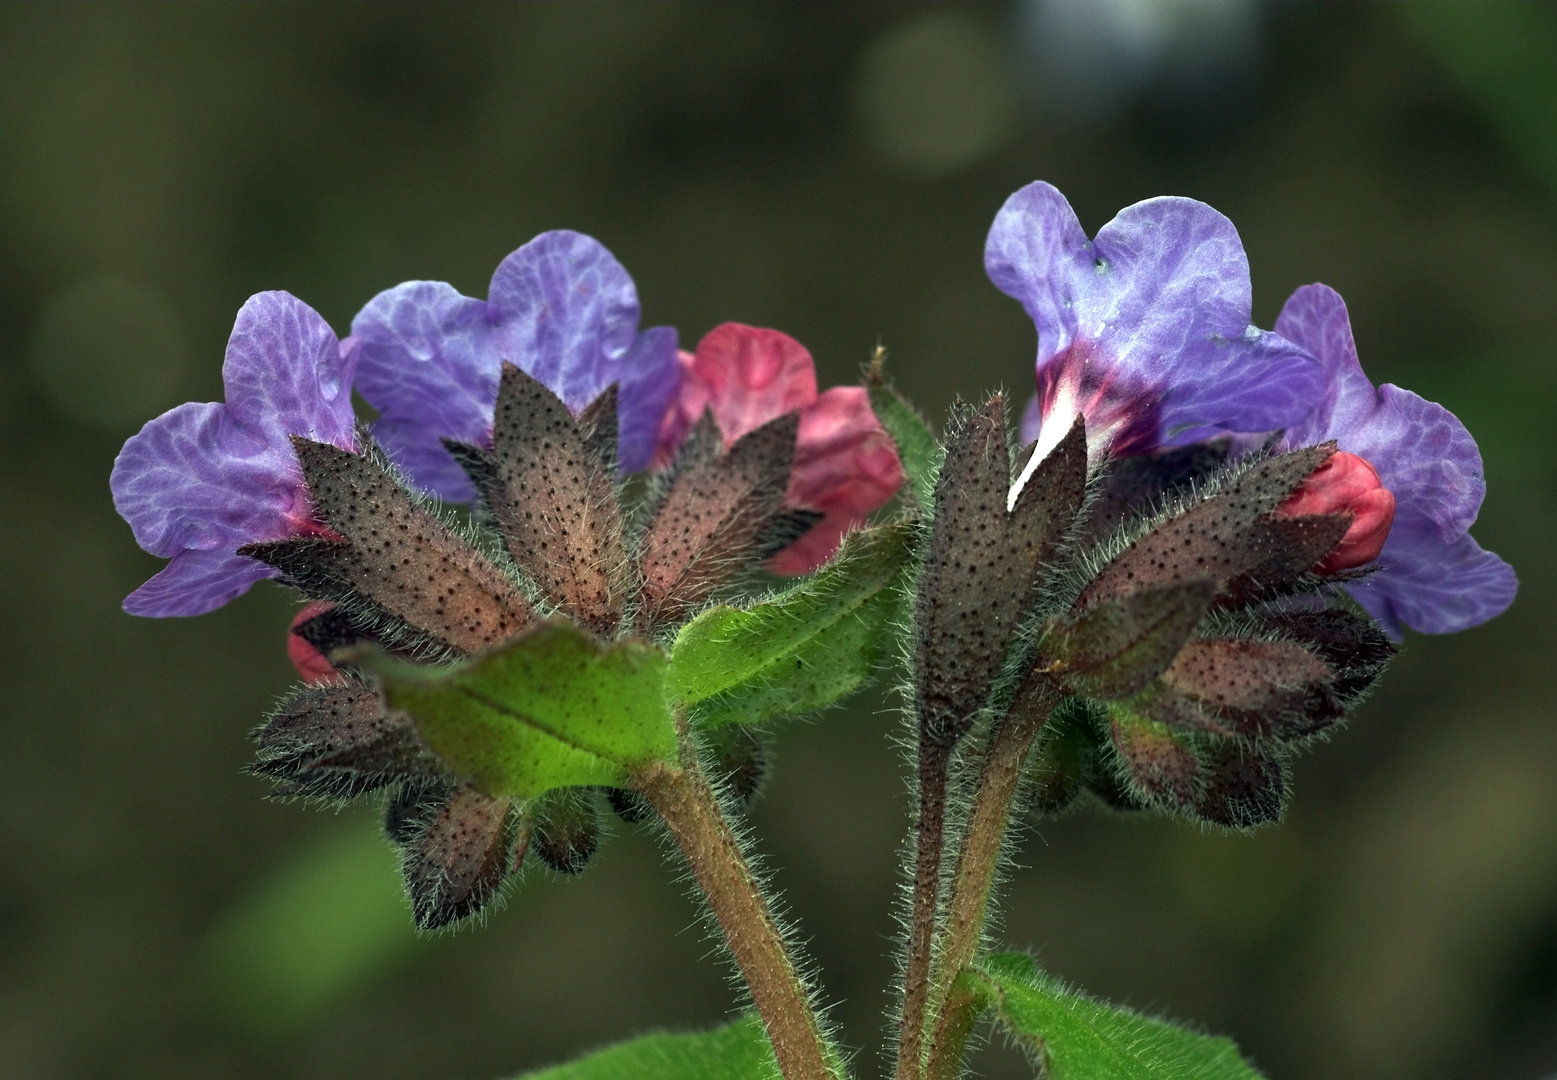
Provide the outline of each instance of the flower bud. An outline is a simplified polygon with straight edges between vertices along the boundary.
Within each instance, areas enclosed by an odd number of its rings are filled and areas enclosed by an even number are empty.
[[[1378,557],[1393,525],[1396,498],[1382,483],[1375,468],[1362,457],[1339,450],[1312,473],[1277,509],[1278,514],[1292,516],[1350,514],[1352,521],[1341,541],[1314,570],[1318,574],[1331,574],[1365,565]]]
[[[531,841],[535,853],[547,867],[560,874],[575,875],[581,873],[589,864],[599,844],[599,812],[592,792],[580,789],[558,791],[537,814]]]

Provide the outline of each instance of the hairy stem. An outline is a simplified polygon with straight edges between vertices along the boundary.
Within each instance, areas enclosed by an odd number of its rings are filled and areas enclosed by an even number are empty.
[[[970,1001],[957,1001],[957,981],[975,957],[983,939],[990,894],[1027,754],[1058,699],[1044,680],[1035,679],[1019,696],[990,743],[959,850],[947,912],[931,1004],[937,1021],[926,1076],[938,1079],[956,1077],[975,1014],[966,1016]]]
[[[679,769],[663,764],[652,766],[637,777],[637,789],[661,816],[703,892],[763,1022],[785,1080],[835,1080],[830,1054],[808,996],[758,882],[692,753],[683,754],[684,767]]]
[[[986,1006],[986,996],[971,985],[966,976],[953,984],[951,991],[941,1008],[926,1072],[926,1080],[960,1080],[963,1054],[976,1022]]]
[[[950,742],[927,741],[921,735],[918,766],[919,814],[916,835],[915,871],[909,941],[904,973],[904,994],[901,1012],[896,1080],[919,1080],[930,988],[931,961],[937,910],[951,748]]]

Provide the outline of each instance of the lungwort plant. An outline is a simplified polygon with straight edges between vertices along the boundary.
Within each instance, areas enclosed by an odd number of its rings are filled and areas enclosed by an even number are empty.
[[[598,242],[572,232],[545,233],[503,261],[483,302],[431,281],[402,284],[369,301],[344,339],[287,293],[258,294],[240,310],[225,363],[226,403],[184,405],[152,421],[123,448],[111,479],[116,504],[144,548],[171,561],[125,602],[139,616],[199,615],[271,577],[305,598],[287,644],[303,680],[257,731],[253,771],[283,797],[380,800],[417,926],[429,931],[477,917],[527,862],[572,875],[590,865],[606,813],[659,830],[686,863],[752,1012],[714,1033],[639,1038],[544,1076],[820,1080],[849,1073],[788,930],[776,919],[741,816],[764,782],[767,732],[786,718],[827,708],[875,678],[899,686],[916,796],[895,1027],[896,1080],[956,1080],[971,1037],[990,1019],[1029,1051],[1037,1074],[1059,1080],[1257,1076],[1229,1042],[1098,1002],[990,941],[985,926],[1015,819],[1091,803],[1242,831],[1278,821],[1290,796],[1290,758],[1343,719],[1393,657],[1403,628],[1446,633],[1488,620],[1513,601],[1513,572],[1468,536],[1485,490],[1475,442],[1447,410],[1362,374],[1341,298],[1321,284],[1297,290],[1271,333],[1251,327],[1248,264],[1230,221],[1191,199],[1159,198],[1127,208],[1090,240],[1057,190],[1038,182],[1013,195],[994,222],[985,256],[992,281],[1026,306],[1038,329],[1035,395],[1016,429],[1002,393],[954,404],[938,435],[889,385],[878,354],[861,386],[818,391],[810,354],[781,332],[725,323],[685,353],[670,328],[641,329],[634,283]],[[370,426],[353,417],[353,390],[378,411]]]

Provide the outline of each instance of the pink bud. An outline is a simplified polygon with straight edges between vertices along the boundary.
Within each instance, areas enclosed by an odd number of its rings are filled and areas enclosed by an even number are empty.
[[[288,657],[304,681],[312,685],[336,681],[338,673],[325,656],[313,645],[297,633],[297,628],[308,621],[333,609],[334,605],[328,602],[316,601],[305,605],[297,614],[290,625],[286,645]]]
[[[1384,487],[1374,467],[1362,457],[1342,451],[1336,453],[1310,475],[1277,509],[1277,513],[1291,516],[1349,514],[1353,520],[1341,541],[1315,569],[1317,574],[1330,574],[1365,565],[1378,557],[1390,532],[1395,512],[1395,496]]]

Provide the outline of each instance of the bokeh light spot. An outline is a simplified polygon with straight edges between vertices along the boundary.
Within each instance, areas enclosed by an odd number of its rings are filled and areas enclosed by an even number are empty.
[[[898,168],[930,175],[950,173],[981,160],[1004,144],[1016,127],[1015,96],[998,39],[986,25],[958,12],[937,12],[918,17],[897,27],[867,49],[857,79],[857,106],[864,129],[881,157]]]

